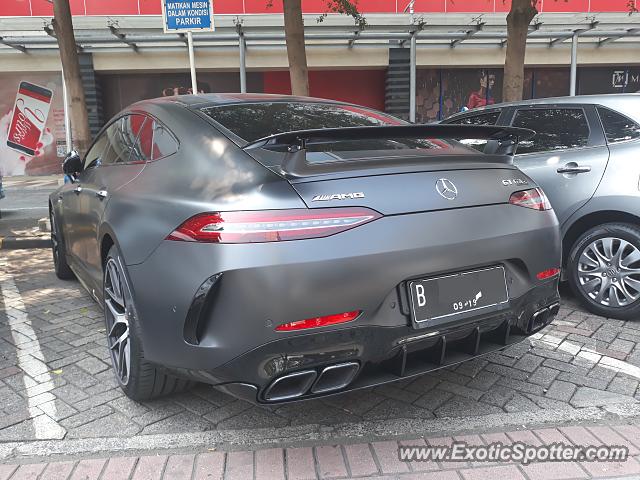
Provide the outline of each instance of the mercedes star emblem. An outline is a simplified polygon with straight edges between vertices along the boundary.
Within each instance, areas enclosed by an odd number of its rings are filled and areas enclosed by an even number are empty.
[[[445,178],[437,179],[436,185],[436,189],[440,195],[444,198],[448,200],[454,200],[457,196],[458,192],[457,188],[453,182]]]

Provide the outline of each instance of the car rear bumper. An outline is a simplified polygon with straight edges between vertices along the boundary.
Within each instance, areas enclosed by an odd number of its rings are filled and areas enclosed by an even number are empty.
[[[246,245],[223,245],[165,241],[144,263],[128,266],[146,358],[173,371],[214,385],[225,385],[228,391],[255,401],[283,401],[311,397],[393,381],[481,355],[521,340],[546,324],[553,316],[543,310],[558,303],[557,280],[537,281],[536,273],[560,265],[560,239],[555,215],[510,205],[494,205],[465,209],[386,217],[346,232],[322,239]],[[414,328],[407,299],[406,281],[494,265],[504,266],[510,299],[507,305],[468,314]],[[277,332],[274,327],[283,323],[361,309],[363,313],[352,323],[299,332]],[[288,398],[280,392],[266,394],[274,381],[286,386],[282,376],[301,373],[297,379],[306,393]],[[324,389],[317,378],[324,378],[327,388],[349,379],[345,387]],[[350,364],[331,369],[323,374],[326,367]]]

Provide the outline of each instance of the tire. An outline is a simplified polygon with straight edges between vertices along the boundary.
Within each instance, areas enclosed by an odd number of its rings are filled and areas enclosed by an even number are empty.
[[[75,278],[75,275],[71,269],[67,261],[65,244],[60,225],[52,208],[51,207],[50,212],[51,236],[52,252],[56,276],[60,279],[65,280],[70,280]]]
[[[601,316],[625,320],[640,320],[640,227],[632,224],[616,223],[608,223],[593,228],[581,235],[571,248],[567,262],[568,278],[572,290],[589,311]]]
[[[195,383],[168,374],[145,359],[137,313],[122,259],[115,245],[109,249],[103,270],[103,302],[107,340],[115,376],[120,387],[128,397],[136,401],[143,401],[186,390]]]

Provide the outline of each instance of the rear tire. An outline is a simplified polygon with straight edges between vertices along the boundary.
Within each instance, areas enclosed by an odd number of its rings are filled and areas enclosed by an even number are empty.
[[[66,254],[66,249],[62,232],[52,207],[50,210],[51,242],[55,273],[58,278],[64,280],[70,280],[75,278],[75,275],[68,264]]]
[[[103,272],[103,296],[105,321],[108,347],[111,355],[112,365],[117,382],[127,396],[136,401],[144,401],[185,390],[193,386],[194,382],[178,378],[166,373],[145,359],[137,313],[133,300],[122,258],[114,244],[108,252]]]
[[[609,223],[592,228],[579,237],[571,249],[567,263],[569,283],[574,293],[589,311],[601,316],[626,320],[640,320],[640,228],[634,224]]]

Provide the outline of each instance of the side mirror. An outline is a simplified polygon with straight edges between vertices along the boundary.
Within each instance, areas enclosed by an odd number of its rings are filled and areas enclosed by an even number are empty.
[[[71,150],[67,155],[64,160],[62,165],[63,169],[63,173],[67,175],[73,175],[78,173],[83,170],[83,166],[81,158],[79,154],[76,150]]]

